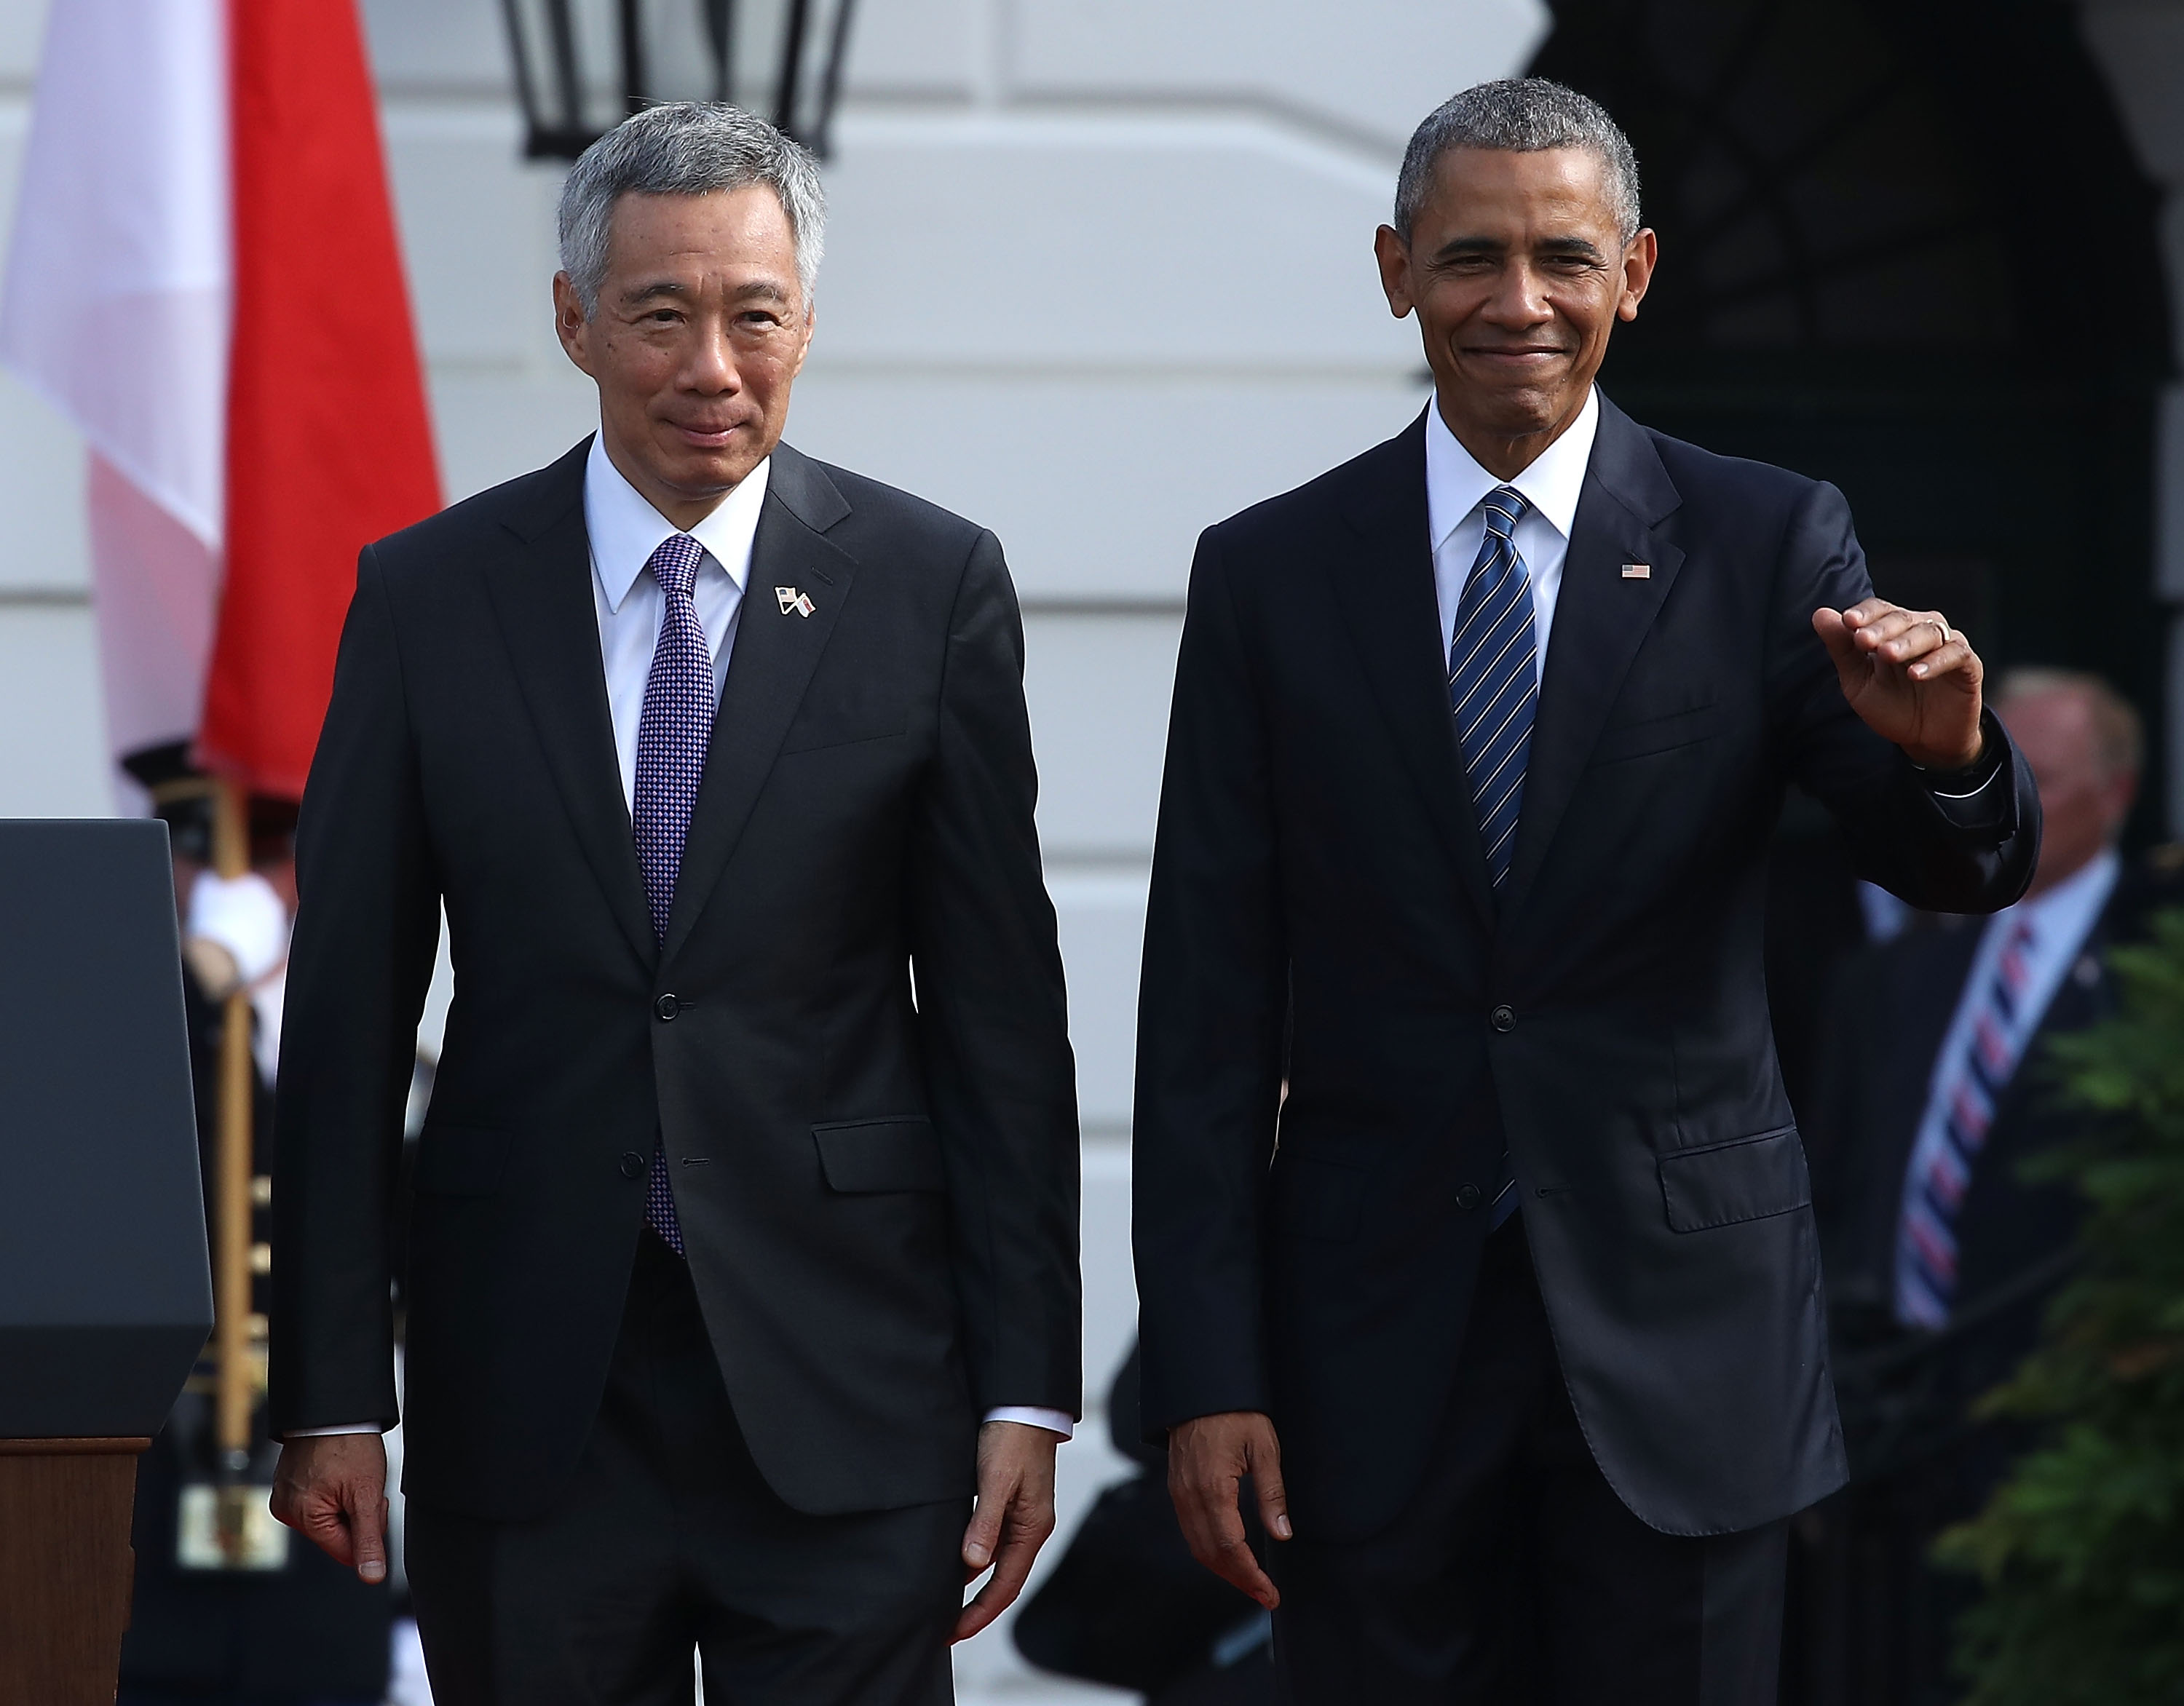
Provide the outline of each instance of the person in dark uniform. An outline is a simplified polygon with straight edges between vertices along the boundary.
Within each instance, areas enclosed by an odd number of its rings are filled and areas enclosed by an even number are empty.
[[[131,1625],[124,1643],[118,1706],[376,1706],[387,1692],[393,1597],[387,1585],[366,1586],[309,1545],[289,1543],[279,1566],[243,1570],[213,1567],[198,1525],[184,1515],[191,1487],[209,1492],[218,1464],[210,1349],[140,1464],[132,1540],[136,1563]],[[250,803],[253,873],[227,884],[211,874],[212,784],[189,765],[186,747],[180,743],[135,753],[124,762],[170,828],[179,915],[185,927],[184,992],[207,1203],[214,1202],[218,1069],[231,990],[250,986],[259,1070],[254,1094],[254,1170],[261,1181],[269,1174],[271,1150],[270,1041],[277,1040],[279,985],[292,897],[292,803],[260,797]],[[261,1411],[254,1422],[262,1471],[270,1471]]]
[[[1816,1680],[1811,1696],[1864,1706],[1939,1706],[1958,1697],[1949,1669],[1952,1624],[1976,1590],[1969,1577],[1936,1571],[1926,1560],[1939,1531],[1981,1509],[2024,1442],[2018,1426],[1972,1418],[1972,1402],[2008,1376],[2035,1342],[2045,1308],[2070,1266],[2079,1205],[2066,1185],[2026,1181],[2022,1164],[2077,1136],[2086,1116],[2064,1101],[2043,1057],[2052,1039],[2093,1025],[2114,1009],[2106,949],[2142,936],[2151,911],[2184,901],[2184,848],[2164,847],[2133,863],[2116,846],[2137,792],[2142,744],[2137,714],[2098,677],[2038,669],[2004,676],[1996,708],[2034,771],[2046,818],[2036,875],[2023,900],[1987,918],[1946,918],[1847,961],[1836,992],[1814,1098],[1814,1153],[1837,1377],[1853,1484],[1829,1512],[1832,1581],[1817,1584],[1839,1674]]]

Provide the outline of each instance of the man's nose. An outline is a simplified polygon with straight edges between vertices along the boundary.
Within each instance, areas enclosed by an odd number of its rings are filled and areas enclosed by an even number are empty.
[[[683,387],[708,395],[732,394],[740,389],[740,375],[732,341],[725,328],[700,327],[682,373]]]
[[[1535,326],[1552,318],[1544,280],[1529,265],[1519,264],[1505,268],[1485,308],[1486,317],[1495,325],[1513,327]]]

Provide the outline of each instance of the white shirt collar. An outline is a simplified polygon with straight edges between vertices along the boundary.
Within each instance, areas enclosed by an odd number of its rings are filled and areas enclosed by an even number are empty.
[[[1572,425],[1514,479],[1503,482],[1481,467],[1449,430],[1435,398],[1427,410],[1425,456],[1431,547],[1437,553],[1451,533],[1498,486],[1506,484],[1515,488],[1542,520],[1552,525],[1565,542],[1569,537],[1598,425],[1600,401],[1594,387]]]
[[[2066,942],[2073,950],[2084,940],[2109,898],[2120,873],[2120,857],[2112,847],[2103,850],[2080,869],[2039,895],[2008,909],[2008,915],[2025,918],[2032,926],[2036,945],[2043,947]]]
[[[616,611],[659,546],[678,531],[645,499],[611,463],[599,435],[594,436],[587,460],[584,485],[585,518],[593,564],[610,610]],[[688,531],[742,592],[748,581],[752,547],[770,475],[771,457],[761,461],[706,517]]]

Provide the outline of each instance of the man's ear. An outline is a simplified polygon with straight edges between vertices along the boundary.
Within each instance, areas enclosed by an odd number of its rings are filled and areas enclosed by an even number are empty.
[[[1624,288],[1616,309],[1617,316],[1625,323],[1635,320],[1640,304],[1646,292],[1658,259],[1658,239],[1653,229],[1642,229],[1626,247],[1623,265]]]
[[[1416,300],[1410,273],[1410,258],[1407,243],[1391,226],[1384,224],[1377,229],[1374,240],[1375,254],[1384,288],[1392,314],[1398,319],[1406,317],[1414,310]]]
[[[802,336],[792,376],[799,375],[807,357],[813,336],[816,331],[816,299],[808,301],[804,312]]]
[[[553,279],[552,288],[556,335],[572,363],[588,375],[593,375],[589,347],[592,325],[573,284],[566,272],[557,272]]]

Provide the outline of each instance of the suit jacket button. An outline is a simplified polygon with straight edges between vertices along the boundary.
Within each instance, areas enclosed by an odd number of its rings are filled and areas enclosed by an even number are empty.
[[[1507,1033],[1514,1029],[1516,1019],[1513,1008],[1503,1003],[1494,1008],[1490,1015],[1490,1021],[1494,1030],[1498,1032]]]
[[[1477,1209],[1482,1199],[1482,1192],[1477,1185],[1465,1182],[1458,1190],[1456,1196],[1457,1203],[1460,1209],[1468,1211]]]
[[[647,1169],[644,1158],[636,1152],[624,1152],[620,1161],[620,1170],[623,1178],[633,1181],[640,1177]]]
[[[660,994],[655,1003],[655,1013],[658,1019],[664,1022],[671,1021],[678,1016],[681,1004],[677,997],[671,992]]]

